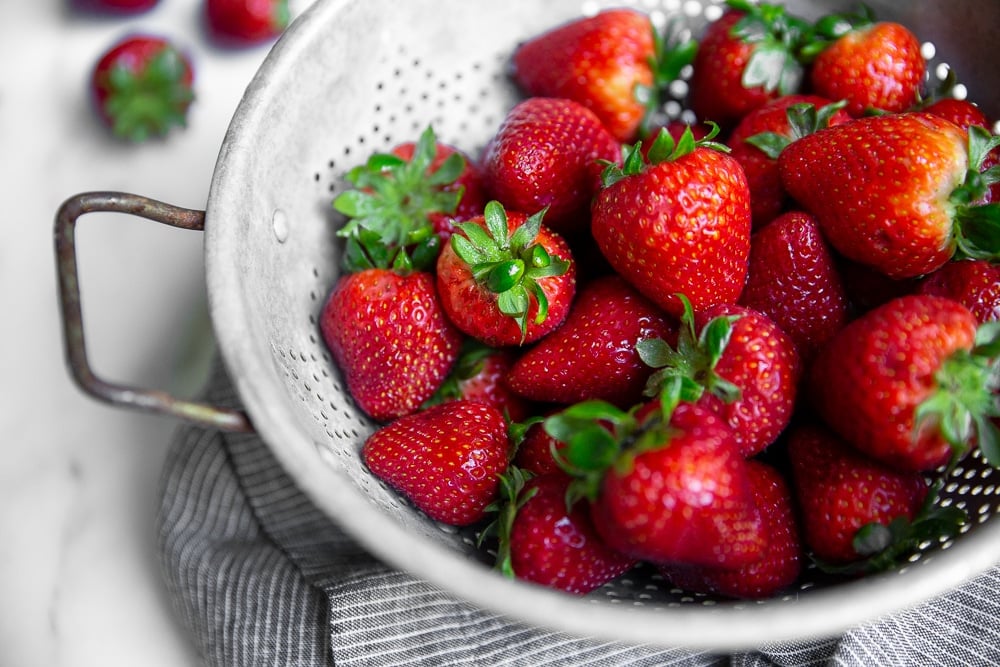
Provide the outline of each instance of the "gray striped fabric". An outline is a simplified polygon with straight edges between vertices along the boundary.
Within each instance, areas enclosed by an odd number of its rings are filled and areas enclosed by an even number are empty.
[[[827,641],[766,647],[759,652],[732,656],[597,642],[515,624],[467,604],[411,576],[384,566],[347,537],[304,497],[258,438],[181,426],[163,473],[158,529],[164,575],[178,612],[202,651],[207,666],[411,665],[570,666],[654,665],[658,666],[771,665],[1000,665],[1000,568],[996,568],[950,595]],[[228,381],[218,372],[208,393],[212,402],[237,405]]]

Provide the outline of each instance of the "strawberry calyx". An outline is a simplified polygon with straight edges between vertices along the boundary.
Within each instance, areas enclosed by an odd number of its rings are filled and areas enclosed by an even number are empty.
[[[433,213],[453,214],[464,192],[463,188],[444,189],[456,182],[465,168],[465,159],[459,152],[452,153],[436,169],[432,166],[436,153],[437,141],[433,130],[430,126],[421,133],[410,161],[390,153],[373,153],[365,163],[348,171],[344,178],[354,187],[339,194],[333,201],[333,208],[349,219],[336,234],[346,239],[343,264],[346,271],[357,271],[366,268],[393,268],[400,271],[428,268],[437,258],[441,243],[427,215]]]
[[[112,130],[115,135],[134,142],[141,142],[152,136],[163,136],[172,127],[183,127],[186,123],[186,113],[194,98],[189,77],[189,65],[177,49],[166,44],[139,69],[124,63],[116,63],[107,71],[105,84],[109,92],[102,104],[104,114],[111,120]]]
[[[542,423],[545,431],[563,446],[553,447],[551,453],[559,466],[573,478],[567,491],[567,501],[570,505],[583,497],[592,500],[597,497],[604,474],[612,468],[622,473],[630,471],[636,455],[668,446],[674,432],[669,425],[673,412],[682,401],[690,400],[680,379],[675,377],[666,381],[658,397],[657,409],[650,409],[650,404],[639,404],[626,411],[603,400],[595,399],[574,404],[545,418]]]
[[[761,87],[768,92],[778,91],[783,96],[799,89],[804,75],[804,69],[797,56],[803,37],[812,31],[808,22],[789,13],[784,6],[777,4],[752,2],[748,0],[727,0],[728,7],[744,14],[733,26],[730,34],[743,42],[754,46],[753,51],[743,70],[741,81],[743,87],[748,89]]]
[[[958,349],[944,361],[934,376],[936,389],[916,408],[914,419],[914,437],[926,428],[936,428],[953,449],[952,466],[965,455],[973,443],[978,444],[981,454],[992,466],[1000,468],[1000,431],[993,420],[1000,417],[1000,407],[996,395],[1000,388],[1000,322],[993,321],[982,324],[977,330],[975,345],[971,350]]]
[[[651,85],[637,84],[634,93],[636,98],[646,109],[639,127],[639,137],[644,138],[649,136],[653,128],[658,124],[657,120],[661,107],[661,93],[669,87],[671,83],[681,78],[682,70],[693,62],[698,49],[698,44],[682,21],[677,18],[673,18],[666,23],[661,33],[651,22],[654,50],[654,55],[650,58],[649,63],[653,77]]]
[[[533,299],[537,304],[535,324],[543,323],[548,315],[548,300],[539,282],[545,278],[563,275],[569,270],[570,263],[549,253],[544,246],[536,242],[546,210],[542,209],[529,217],[511,233],[506,212],[502,204],[495,200],[488,202],[484,209],[485,228],[473,222],[458,223],[450,241],[455,252],[468,266],[474,279],[489,291],[497,295],[496,303],[500,312],[514,319],[520,327],[522,338],[526,335],[530,307]]]
[[[642,173],[647,167],[677,160],[693,152],[698,148],[708,148],[727,153],[732,150],[722,142],[713,141],[720,131],[719,125],[711,121],[705,121],[710,130],[702,139],[695,139],[691,127],[687,126],[679,138],[675,139],[665,127],[660,130],[648,149],[644,150],[642,140],[627,147],[621,165],[605,160],[599,161],[603,166],[601,177],[602,187],[609,187],[626,177]]]
[[[968,130],[969,137],[968,150],[968,169],[964,181],[950,194],[950,201],[955,208],[954,221],[954,234],[957,256],[972,259],[981,259],[993,261],[1000,259],[1000,203],[977,204],[987,193],[991,185],[1000,182],[1000,163],[984,171],[980,170],[988,154],[1000,145],[1000,137],[978,126],[970,126]]]
[[[733,325],[740,315],[721,315],[713,318],[698,332],[695,327],[693,308],[690,301],[685,295],[678,293],[677,296],[683,305],[683,310],[676,349],[661,338],[650,338],[639,341],[635,346],[641,360],[648,366],[657,370],[649,377],[645,390],[645,395],[651,397],[659,396],[670,382],[680,382],[683,395],[687,400],[696,401],[707,391],[727,402],[732,402],[740,398],[741,392],[738,387],[718,374],[715,369],[731,339]]]
[[[494,568],[505,576],[512,579],[516,577],[512,564],[511,537],[514,522],[520,509],[537,494],[537,488],[525,488],[528,482],[534,476],[531,472],[512,465],[499,477],[500,483],[498,496],[495,501],[486,507],[486,511],[495,515],[494,519],[487,524],[477,535],[477,546],[481,548],[487,538],[493,537],[497,538],[497,555]]]
[[[873,11],[869,7],[862,5],[856,11],[828,14],[821,17],[810,26],[807,31],[802,34],[796,50],[796,56],[799,62],[807,65],[812,63],[831,43],[853,31],[875,24],[876,18]]]
[[[473,338],[465,338],[463,342],[456,362],[451,372],[434,394],[423,404],[422,408],[430,407],[434,405],[461,398],[462,394],[460,387],[461,383],[477,376],[482,370],[487,358],[497,350]]]
[[[818,110],[813,103],[802,103],[790,105],[786,110],[786,114],[789,121],[789,133],[763,132],[747,137],[746,142],[757,148],[770,158],[776,160],[782,151],[792,142],[828,127],[833,116],[847,104],[845,99],[822,106]]]

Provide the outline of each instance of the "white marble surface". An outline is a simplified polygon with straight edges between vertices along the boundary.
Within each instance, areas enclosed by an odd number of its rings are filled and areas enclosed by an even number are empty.
[[[176,421],[101,404],[76,389],[65,367],[57,302],[52,233],[53,214],[65,198],[87,190],[124,190],[192,208],[203,208],[224,132],[244,90],[270,46],[232,52],[212,48],[201,31],[198,0],[162,0],[154,11],[131,18],[83,18],[66,10],[65,0],[0,1],[0,192],[3,201],[0,290],[3,318],[0,369],[4,407],[0,412],[0,431],[6,439],[0,473],[0,662],[4,667],[74,665],[168,667],[199,664],[196,652],[177,621],[164,590],[155,551],[154,524],[158,479]],[[106,378],[192,394],[203,378],[208,353],[200,233],[176,230],[125,216],[97,214],[83,218],[77,236],[87,335],[94,368]],[[196,99],[186,128],[161,141],[133,147],[113,140],[96,121],[86,95],[86,82],[94,59],[118,37],[135,29],[168,35],[189,51],[196,65]],[[292,1],[295,16],[308,3]]]

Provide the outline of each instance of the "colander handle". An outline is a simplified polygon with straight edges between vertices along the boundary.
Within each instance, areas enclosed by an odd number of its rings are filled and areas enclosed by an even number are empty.
[[[112,404],[178,417],[185,420],[228,431],[251,432],[253,428],[247,415],[241,411],[177,398],[161,391],[111,383],[97,376],[89,363],[85,342],[77,264],[75,237],[76,222],[84,214],[94,212],[114,212],[128,214],[180,228],[200,231],[204,229],[204,212],[174,206],[142,196],[116,192],[89,192],[76,195],[66,200],[57,212],[55,223],[55,245],[65,349],[68,365],[75,380],[82,389],[94,397]]]

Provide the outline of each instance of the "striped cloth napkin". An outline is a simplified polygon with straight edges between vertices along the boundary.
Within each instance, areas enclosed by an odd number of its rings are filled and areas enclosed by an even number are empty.
[[[259,438],[181,425],[163,471],[157,527],[163,572],[175,606],[208,665],[221,667],[361,665],[371,667],[396,665],[555,666],[672,666],[927,665],[983,666],[1000,664],[1000,568],[994,568],[946,596],[829,639],[761,647],[758,651],[737,654],[608,643],[521,625],[472,606],[420,580],[382,564],[331,523],[297,488]],[[217,371],[209,386],[208,397],[214,404],[239,405],[223,372]]]

